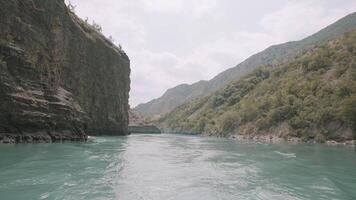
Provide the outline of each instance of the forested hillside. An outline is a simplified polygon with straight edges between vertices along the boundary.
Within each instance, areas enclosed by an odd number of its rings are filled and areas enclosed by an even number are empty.
[[[345,34],[341,37],[312,49],[286,63],[272,67],[262,66],[243,78],[228,85],[222,89],[207,97],[180,106],[160,120],[160,124],[168,131],[183,132],[221,136],[236,135],[246,135],[250,136],[274,134],[281,138],[298,137],[307,140],[315,140],[321,142],[331,139],[342,141],[355,138],[356,132],[356,30]]]

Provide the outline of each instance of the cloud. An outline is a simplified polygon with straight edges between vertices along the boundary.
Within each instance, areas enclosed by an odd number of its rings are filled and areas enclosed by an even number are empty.
[[[148,101],[161,95],[168,89],[182,83],[192,83],[197,81],[210,79],[227,68],[234,66],[253,54],[258,52],[273,44],[301,39],[317,31],[347,14],[356,10],[356,2],[352,0],[328,0],[274,0],[262,4],[260,0],[238,1],[224,0],[106,0],[71,0],[76,6],[77,14],[83,18],[88,17],[102,25],[104,35],[113,36],[117,44],[121,44],[131,60],[132,79],[130,102],[132,106]]]
[[[145,8],[151,11],[158,12],[160,12],[172,14],[191,14],[194,16],[199,17],[210,12],[215,8],[217,4],[217,0],[189,0],[191,1],[183,0],[141,0]]]
[[[142,2],[145,6],[148,9],[153,11],[166,12],[178,12],[182,10],[183,6],[183,2],[179,0],[169,0],[171,1],[163,0],[142,0]]]
[[[147,96],[151,96],[154,92],[156,98],[167,89],[182,83],[192,83],[199,80],[205,80],[210,79],[225,69],[233,66],[245,59],[253,53],[255,53],[274,42],[268,35],[256,33],[240,32],[234,34],[230,34],[211,42],[198,47],[187,57],[183,59],[169,52],[153,53],[148,50],[142,50],[133,55],[136,59],[132,63],[132,79],[135,83],[132,88],[134,92],[132,98],[140,102],[147,101]]]
[[[333,22],[350,13],[356,10],[356,2],[352,3],[348,3],[344,5],[340,4],[339,7],[332,8],[330,4],[334,1],[318,0],[292,0],[287,3],[282,9],[276,11],[265,15],[265,17],[261,20],[260,25],[265,29],[266,33],[270,34],[279,39],[279,41],[284,42],[290,40],[298,40],[304,37],[312,34],[325,27]]]

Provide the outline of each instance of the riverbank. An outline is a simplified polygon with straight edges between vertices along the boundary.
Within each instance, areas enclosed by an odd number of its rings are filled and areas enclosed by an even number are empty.
[[[161,130],[156,126],[152,125],[143,125],[141,126],[130,126],[128,127],[128,131],[130,134],[134,133],[151,134],[161,134]]]
[[[25,133],[19,134],[0,134],[0,144],[8,144],[29,143],[51,143],[70,142],[83,142],[87,141],[88,137],[85,133],[79,133],[73,134],[72,132],[68,131],[57,132],[53,132],[47,131],[49,132],[41,132],[29,134]]]
[[[335,141],[335,140],[318,141],[314,139],[312,140],[306,140],[306,141],[301,138],[295,137],[289,137],[285,138],[279,137],[276,135],[232,135],[228,138],[240,141],[255,141],[269,143],[280,143],[285,142],[293,144],[301,143],[316,144],[324,144],[332,146],[347,146],[356,147],[356,140]]]

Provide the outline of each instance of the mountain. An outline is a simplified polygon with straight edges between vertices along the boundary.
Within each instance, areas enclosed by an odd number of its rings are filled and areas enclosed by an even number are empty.
[[[321,43],[335,38],[346,32],[353,30],[356,26],[356,13],[352,13],[314,34],[300,41],[295,41],[269,47],[265,50],[250,57],[235,67],[229,69],[219,74],[209,81],[200,81],[191,85],[185,84],[177,86],[166,91],[166,93],[162,96],[147,103],[138,105],[135,109],[147,117],[155,118],[157,119],[182,104],[191,100],[204,97],[219,89],[234,80],[236,80],[245,75],[251,72],[258,67],[263,66],[268,66],[283,63],[307,50],[312,48]]]
[[[332,40],[325,44],[320,45],[283,64],[272,67],[260,67],[249,74],[219,90],[207,97],[186,103],[178,107],[160,120],[161,127],[170,132],[187,132],[201,134],[221,136],[236,135],[248,138],[262,137],[267,138],[277,137],[286,139],[294,137],[322,142],[326,140],[333,140],[342,141],[356,139],[356,31],[352,31],[337,39]]]
[[[63,0],[53,0],[49,1],[41,0],[0,0],[0,120],[0,143],[39,142],[46,142],[86,140],[88,134],[92,135],[109,134],[126,134],[128,130],[128,101],[130,85],[130,62],[128,56],[120,49],[102,35],[96,26],[91,25],[80,19],[66,6]]]

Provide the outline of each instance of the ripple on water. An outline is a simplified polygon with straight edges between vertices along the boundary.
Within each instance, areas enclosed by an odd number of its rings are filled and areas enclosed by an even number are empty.
[[[51,195],[48,193],[44,193],[40,195],[40,199],[46,199]]]

